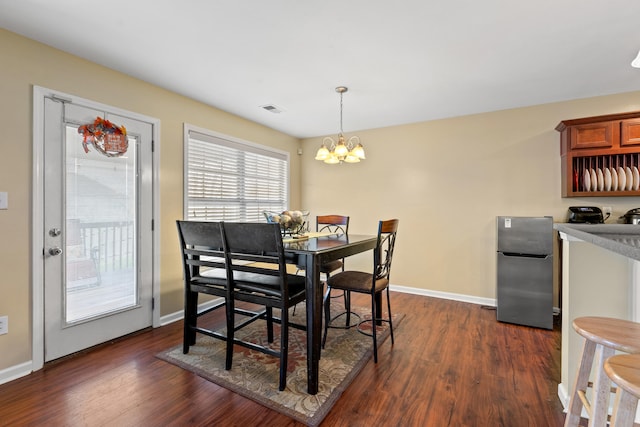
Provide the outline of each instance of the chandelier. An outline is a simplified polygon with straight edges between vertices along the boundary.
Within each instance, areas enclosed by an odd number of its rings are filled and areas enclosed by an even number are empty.
[[[365,159],[364,149],[358,136],[351,136],[346,142],[343,133],[343,94],[348,91],[348,87],[340,86],[335,89],[340,95],[340,131],[337,142],[332,137],[324,137],[321,147],[317,151],[315,159],[330,164],[336,164],[344,162],[351,163],[356,163]]]

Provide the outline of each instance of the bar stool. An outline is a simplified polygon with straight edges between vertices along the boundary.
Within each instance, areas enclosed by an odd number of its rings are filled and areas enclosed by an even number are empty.
[[[605,360],[614,355],[615,351],[619,351],[627,353],[640,353],[640,323],[619,319],[603,317],[580,317],[573,320],[573,326],[576,331],[585,338],[581,361],[576,375],[564,426],[569,427],[578,426],[583,406],[589,415],[589,427],[598,427],[606,425],[608,410],[611,381],[604,371],[603,365]],[[591,403],[587,398],[586,391],[590,385],[589,378],[596,352],[598,356],[598,364],[594,370],[594,380],[592,386],[593,394]]]
[[[640,354],[633,354],[631,355],[615,355],[606,360],[604,364],[604,369],[609,378],[617,385],[613,411],[610,427],[629,427],[633,426],[640,393]]]

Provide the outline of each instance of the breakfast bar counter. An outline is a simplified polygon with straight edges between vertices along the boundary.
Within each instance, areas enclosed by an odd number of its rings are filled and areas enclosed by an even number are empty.
[[[574,330],[572,326],[573,319],[584,316],[599,316],[640,321],[640,225],[626,224],[562,224],[558,223],[553,226],[559,233],[562,243],[562,319],[561,382],[558,387],[558,395],[563,404],[567,407],[581,353],[584,340]]]
[[[632,259],[640,261],[640,225],[628,224],[562,224],[558,223],[553,227],[560,232],[561,237],[563,233],[569,238],[584,241],[614,252]]]

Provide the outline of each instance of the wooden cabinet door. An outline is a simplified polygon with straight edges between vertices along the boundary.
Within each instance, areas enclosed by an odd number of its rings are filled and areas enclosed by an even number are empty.
[[[599,148],[602,147],[612,147],[616,134],[616,122],[599,122],[572,126],[570,129],[570,137],[571,149]],[[638,123],[638,136],[640,136],[640,120]]]
[[[640,119],[632,119],[630,120],[623,120],[621,123],[621,140],[620,142],[621,146],[636,145],[640,145]]]

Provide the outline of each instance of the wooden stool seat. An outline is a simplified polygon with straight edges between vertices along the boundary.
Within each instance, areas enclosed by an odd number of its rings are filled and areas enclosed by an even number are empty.
[[[627,320],[602,317],[580,317],[573,320],[573,326],[577,333],[589,340],[601,345],[626,353],[640,353],[640,323]]]
[[[608,376],[618,387],[617,387],[613,413],[611,420],[611,427],[622,427],[633,426],[639,397],[640,397],[640,354],[632,354],[628,355],[615,355],[606,360],[604,364],[604,369]]]
[[[611,381],[604,371],[604,362],[617,351],[629,353],[640,353],[640,323],[619,319],[603,317],[580,317],[573,320],[573,326],[577,333],[585,338],[581,360],[574,383],[565,422],[565,427],[574,427],[579,425],[583,406],[589,416],[589,427],[606,425],[608,410]],[[598,363],[593,372],[594,378],[593,385],[589,382],[595,354],[598,354]],[[591,384],[593,392],[591,402],[587,399],[586,390]]]

